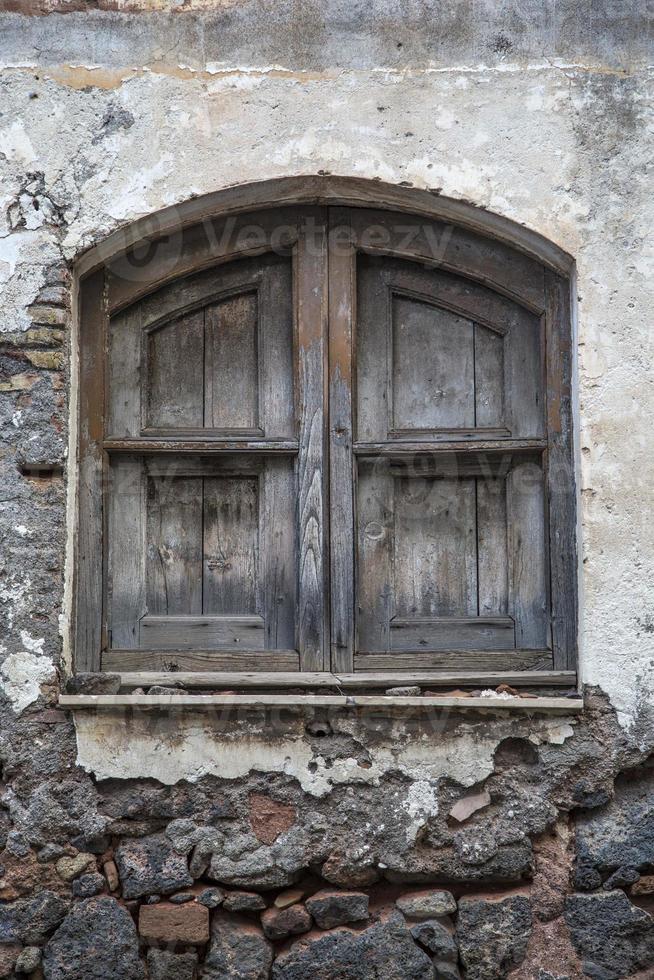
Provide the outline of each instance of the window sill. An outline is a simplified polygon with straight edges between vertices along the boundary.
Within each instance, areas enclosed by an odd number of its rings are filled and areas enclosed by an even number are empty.
[[[190,690],[216,690],[231,691],[252,688],[258,689],[287,690],[291,688],[306,689],[331,689],[328,693],[357,689],[363,691],[396,687],[417,686],[425,688],[441,688],[443,697],[452,688],[470,687],[488,689],[504,683],[516,688],[529,688],[533,689],[556,688],[575,689],[577,682],[576,672],[567,670],[469,671],[404,670],[392,671],[359,671],[354,673],[285,671],[135,671],[107,670],[120,676],[122,689],[146,688],[153,686],[177,686]]]
[[[494,712],[528,714],[535,712],[545,712],[551,714],[568,714],[583,711],[584,702],[582,697],[558,697],[536,696],[532,697],[500,696],[479,697],[450,696],[331,695],[279,694],[201,695],[176,694],[166,695],[60,695],[59,707],[76,710],[124,708],[139,708],[214,709],[223,707],[236,708],[324,707],[345,708],[411,708]]]

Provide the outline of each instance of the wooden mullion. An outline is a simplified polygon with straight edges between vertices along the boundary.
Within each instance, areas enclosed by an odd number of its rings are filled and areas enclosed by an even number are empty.
[[[570,281],[547,270],[545,275],[547,304],[546,319],[547,416],[549,443],[547,455],[547,498],[548,510],[552,617],[552,637],[554,664],[555,669],[572,669],[576,666],[577,648],[577,573],[575,472],[573,451],[574,439],[571,396],[573,355],[570,324]]]
[[[353,426],[353,327],[355,303],[355,271],[356,253],[350,237],[350,219],[348,210],[332,209],[330,216],[329,279],[329,404],[330,474],[330,526],[331,542],[330,557],[331,621],[331,669],[337,671],[352,671],[355,637],[354,507]]]
[[[312,671],[324,669],[328,663],[330,645],[328,571],[329,563],[328,492],[328,449],[327,414],[325,405],[328,313],[328,273],[326,212],[321,209],[308,209],[305,213],[295,252],[295,313],[297,337],[297,382],[299,426],[299,448],[297,464],[298,486],[298,645],[301,669]]]

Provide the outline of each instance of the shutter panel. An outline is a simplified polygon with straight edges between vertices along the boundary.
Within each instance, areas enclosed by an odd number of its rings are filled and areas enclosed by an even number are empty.
[[[525,455],[523,441],[542,437],[543,423],[539,318],[477,284],[403,261],[362,256],[358,259],[356,443],[357,465],[357,590],[359,666],[392,667],[407,665],[412,655],[421,666],[441,665],[440,653],[478,653],[499,654],[512,650],[544,651],[550,646],[546,572],[544,481],[538,452]],[[475,448],[476,443],[492,440],[495,452]]]
[[[139,665],[156,667],[167,650],[179,655],[172,659],[187,666],[183,652],[216,651],[211,665],[251,669],[268,650],[281,653],[259,664],[264,668],[297,669],[296,614],[295,449],[292,280],[290,260],[274,256],[240,261],[168,286],[115,317],[109,328],[109,425],[111,436],[148,441],[148,451],[142,455],[116,452],[110,458],[108,613],[111,644],[129,664],[128,650],[152,651],[152,661],[137,660]],[[277,457],[275,446],[283,438],[292,448]],[[215,442],[228,448],[232,440],[233,451],[211,451]],[[247,448],[251,438],[259,440],[253,450]]]

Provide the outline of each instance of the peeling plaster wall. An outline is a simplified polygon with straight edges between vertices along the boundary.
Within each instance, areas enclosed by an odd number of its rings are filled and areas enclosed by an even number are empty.
[[[166,785],[185,780],[192,782],[211,774],[226,779],[244,778],[251,770],[283,773],[297,779],[305,793],[321,797],[340,784],[378,785],[385,774],[398,771],[412,781],[415,797],[407,799],[407,809],[421,810],[420,788],[447,777],[466,787],[484,780],[493,772],[496,746],[505,738],[523,738],[536,746],[543,744],[561,745],[574,734],[574,719],[504,720],[490,717],[472,722],[462,721],[451,730],[448,712],[433,716],[431,726],[416,729],[400,720],[386,719],[381,732],[367,728],[365,714],[358,718],[334,712],[329,726],[370,748],[364,768],[351,756],[327,766],[324,758],[306,740],[306,719],[301,712],[286,711],[283,718],[272,719],[258,712],[235,721],[231,712],[228,725],[208,713],[173,712],[169,718],[149,719],[137,714],[126,719],[124,712],[79,712],[76,718],[80,765],[100,779],[134,779],[146,772]]]
[[[98,975],[124,980],[143,977],[143,958],[130,914],[138,918],[138,899],[176,891],[165,870],[182,868],[181,881],[271,891],[299,881],[386,890],[417,882],[446,884],[457,890],[459,957],[471,980],[496,980],[525,959],[517,978],[628,976],[654,967],[654,921],[625,895],[654,895],[654,838],[650,824],[654,738],[654,488],[652,348],[652,46],[650,4],[565,0],[438,3],[434,0],[179,0],[0,0],[0,976],[11,976],[22,945],[46,946],[46,979]],[[574,256],[577,265],[576,360],[580,508],[581,668],[588,704],[582,716],[539,719],[453,712],[422,719],[333,711],[313,730],[302,712],[229,717],[190,711],[67,714],[56,707],[61,681],[68,671],[75,471],[76,345],[72,265],[84,250],[141,216],[238,183],[322,172],[404,183],[474,203],[538,231]],[[490,930],[509,945],[485,965],[474,964]],[[95,882],[71,883],[64,859],[96,871]],[[297,976],[278,948],[275,978]],[[114,938],[119,932],[126,953],[111,973]],[[74,903],[84,887],[103,890],[106,898]],[[460,898],[474,888],[519,892]],[[109,940],[92,931],[111,918]],[[454,806],[472,815],[457,823]]]
[[[12,334],[27,330],[49,269],[64,269],[81,251],[139,215],[239,182],[322,171],[404,182],[468,200],[534,228],[577,258],[582,585],[581,645],[583,679],[608,693],[625,727],[635,727],[654,699],[654,609],[651,592],[654,529],[649,518],[654,487],[650,423],[654,402],[649,360],[652,203],[646,182],[651,153],[650,79],[645,66],[647,33],[638,17],[589,24],[574,5],[518,12],[488,4],[487,21],[467,17],[467,7],[455,22],[436,5],[409,5],[400,16],[392,4],[374,3],[369,13],[336,3],[303,9],[282,3],[271,20],[256,3],[223,3],[170,13],[73,12],[34,17],[8,12],[2,16],[0,154],[3,175],[0,238],[1,331]],[[55,576],[56,601],[37,615],[31,598],[39,589],[25,560],[46,532],[29,500],[20,512],[6,502],[5,546],[16,553],[0,584],[9,653],[20,650],[20,628],[44,635],[47,655],[57,658],[60,645],[53,622],[61,609],[61,575]],[[66,458],[65,404],[53,433],[30,423],[26,408],[10,405],[5,432],[9,461],[17,445],[30,454]],[[65,395],[67,383],[48,374],[39,386],[58,383]]]
[[[31,17],[2,13],[0,160],[3,172],[0,241],[1,331],[24,332],[34,320],[29,309],[46,283],[46,269],[60,267],[114,229],[146,213],[239,182],[322,171],[409,183],[473,202],[535,229],[575,255],[578,268],[578,347],[582,573],[581,641],[583,679],[608,693],[624,725],[633,728],[654,699],[654,608],[651,591],[654,526],[649,519],[654,481],[650,420],[654,404],[650,365],[651,253],[651,80],[646,65],[648,34],[644,11],[607,7],[591,28],[577,5],[485,6],[486,20],[462,4],[455,20],[437,4],[374,3],[369,10],[335,2],[319,6],[280,3],[272,19],[258,3],[195,4],[176,13],[137,14],[138,6]],[[10,563],[0,584],[0,598],[10,627],[7,649],[20,649],[19,627],[35,630],[30,569],[20,560]],[[67,453],[64,433],[31,432],[26,411],[13,405],[8,417],[4,441],[33,448],[52,440],[48,455]],[[29,505],[14,521],[8,505],[4,544],[20,557],[42,532]],[[56,658],[61,644],[53,628],[54,603],[42,625],[47,655]],[[58,8],[49,2],[35,12]]]

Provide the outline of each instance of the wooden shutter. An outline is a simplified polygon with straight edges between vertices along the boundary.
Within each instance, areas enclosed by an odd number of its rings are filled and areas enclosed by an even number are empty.
[[[300,446],[296,409],[297,345],[294,322],[292,264],[289,257],[270,256],[238,261],[174,283],[112,318],[109,328],[108,444],[111,449],[108,527],[107,614],[110,643],[104,666],[154,668],[175,665],[187,668],[295,670],[300,667],[297,510]],[[133,453],[134,443],[145,446],[143,454]],[[322,452],[316,464],[320,481]]]
[[[499,670],[574,666],[576,644],[575,523],[571,396],[572,355],[567,280],[522,251],[463,227],[388,210],[302,205],[207,220],[160,239],[146,265],[129,250],[85,280],[81,293],[80,512],[76,598],[76,664],[84,668],[137,669],[353,671],[391,669]]]
[[[357,665],[365,667],[488,667],[498,660],[518,666],[537,666],[548,660],[550,647],[544,482],[540,454],[533,449],[544,433],[540,319],[501,296],[459,277],[404,261],[360,255],[356,266],[357,284],[355,440],[357,459],[356,525],[357,545]]]

